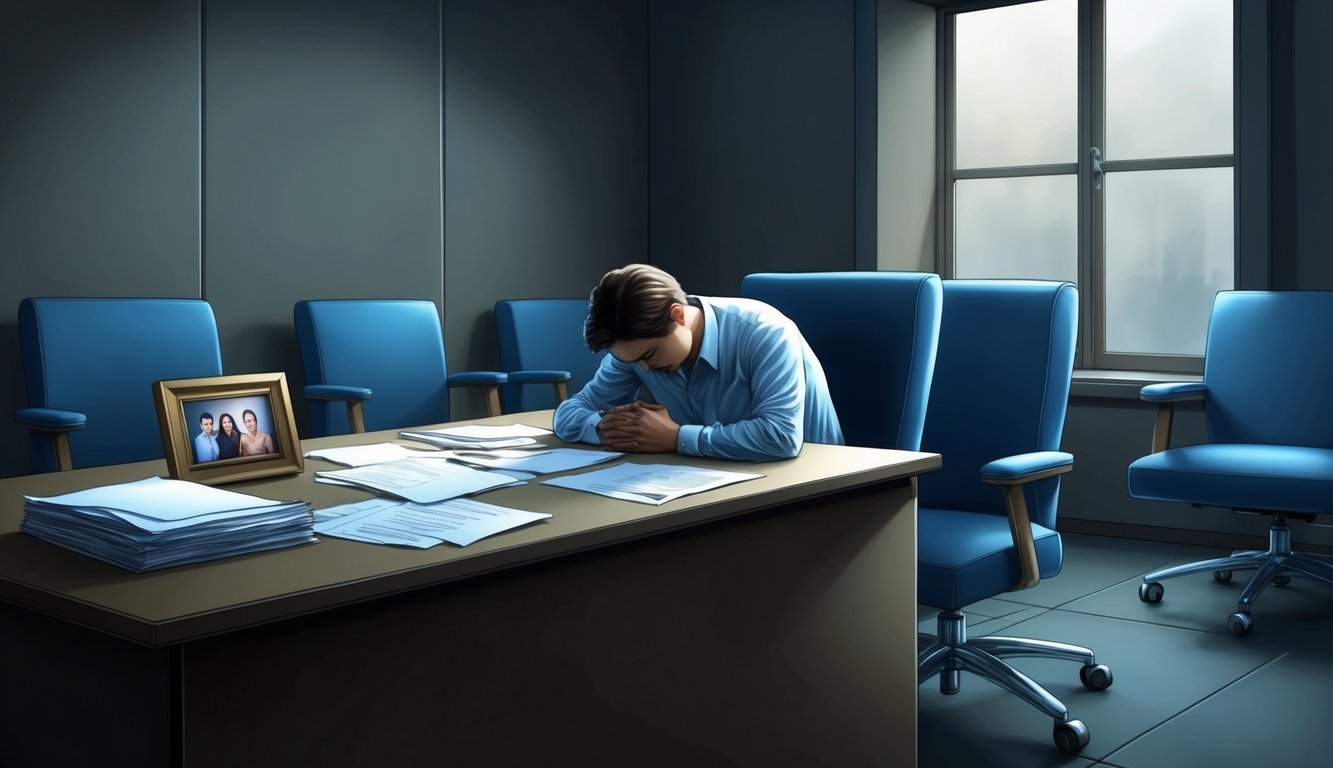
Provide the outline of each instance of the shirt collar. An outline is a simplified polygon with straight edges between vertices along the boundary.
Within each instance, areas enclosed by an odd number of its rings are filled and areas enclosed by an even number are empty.
[[[699,351],[698,360],[707,362],[714,370],[718,370],[718,340],[717,321],[713,307],[699,296],[687,296],[687,301],[701,309],[704,319],[704,329]]]

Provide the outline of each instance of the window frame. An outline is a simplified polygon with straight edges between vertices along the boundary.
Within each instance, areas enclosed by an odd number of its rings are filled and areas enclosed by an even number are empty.
[[[1037,0],[996,0],[959,4],[939,10],[937,22],[937,209],[937,270],[945,278],[955,277],[955,180],[1050,175],[1075,175],[1077,189],[1078,271],[1081,296],[1076,368],[1192,374],[1203,371],[1203,356],[1113,353],[1106,350],[1104,261],[1105,257],[1104,197],[1091,187],[1091,147],[1104,147],[1105,29],[1105,0],[1078,0],[1078,65],[1077,128],[1080,151],[1076,162],[996,168],[955,169],[955,22],[957,14],[1021,4]],[[1238,289],[1269,289],[1268,130],[1268,0],[1233,0],[1232,154],[1220,155],[1101,161],[1103,172],[1229,167],[1233,168],[1233,286]]]

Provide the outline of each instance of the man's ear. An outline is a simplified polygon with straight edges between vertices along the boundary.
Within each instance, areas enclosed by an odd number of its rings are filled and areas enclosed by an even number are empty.
[[[685,324],[685,316],[684,305],[677,303],[673,303],[669,311],[672,320],[679,325],[684,326]]]

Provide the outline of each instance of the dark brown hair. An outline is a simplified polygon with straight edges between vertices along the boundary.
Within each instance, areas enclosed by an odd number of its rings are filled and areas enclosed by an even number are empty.
[[[673,304],[686,304],[685,294],[674,277],[658,268],[644,264],[631,264],[607,272],[590,294],[589,309],[584,328],[585,342],[592,351],[597,352],[610,347],[616,342],[661,337],[669,333],[673,323],[669,311]]]

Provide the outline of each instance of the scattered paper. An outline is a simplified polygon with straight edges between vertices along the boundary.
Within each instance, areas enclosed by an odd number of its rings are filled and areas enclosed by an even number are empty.
[[[678,498],[735,483],[760,478],[762,474],[727,471],[707,468],[661,464],[647,465],[627,463],[585,473],[544,480],[543,484],[558,486],[636,502],[659,505]]]

